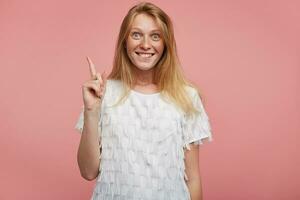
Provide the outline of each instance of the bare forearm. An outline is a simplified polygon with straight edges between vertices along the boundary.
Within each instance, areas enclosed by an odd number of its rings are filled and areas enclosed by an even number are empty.
[[[98,131],[98,126],[99,116],[98,112],[94,111],[84,111],[84,124],[82,133],[79,146],[77,155],[77,159],[80,170],[82,177],[88,180],[92,180],[96,178],[99,172],[99,168],[100,162],[99,158],[100,156],[99,144]]]
[[[191,199],[192,200],[203,200],[202,189],[202,187],[200,177],[199,179],[193,180],[191,180],[187,181],[187,185],[190,193]]]

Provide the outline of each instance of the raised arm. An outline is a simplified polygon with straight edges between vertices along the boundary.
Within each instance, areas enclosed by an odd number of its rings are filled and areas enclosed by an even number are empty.
[[[106,77],[105,72],[101,75],[97,73],[94,65],[91,60],[87,57],[89,65],[91,75],[91,79],[85,82],[82,86],[82,92],[84,104],[84,123],[82,133],[78,150],[77,155],[77,160],[81,175],[81,176],[87,180],[94,180],[98,176],[100,163],[100,143],[98,129],[98,123],[99,121],[101,104],[104,96],[106,85]]]

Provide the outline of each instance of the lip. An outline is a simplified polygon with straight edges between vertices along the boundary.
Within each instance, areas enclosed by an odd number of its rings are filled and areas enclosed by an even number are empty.
[[[150,52],[139,52],[137,51],[134,53],[139,54],[151,54],[152,56],[156,53]]]
[[[148,62],[152,60],[154,55],[156,55],[152,53],[148,53],[146,54],[150,54],[152,55],[148,57],[144,57],[140,55],[140,52],[135,52],[136,55],[138,60],[143,62],[147,61]]]

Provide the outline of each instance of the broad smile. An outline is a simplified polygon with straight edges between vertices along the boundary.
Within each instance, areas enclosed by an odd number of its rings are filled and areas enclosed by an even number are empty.
[[[139,52],[135,52],[137,55],[143,58],[148,58],[152,57],[155,53],[149,53]]]

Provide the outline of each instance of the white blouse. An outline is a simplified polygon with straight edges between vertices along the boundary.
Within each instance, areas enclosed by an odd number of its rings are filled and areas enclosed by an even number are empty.
[[[101,107],[100,118],[98,128],[101,141],[100,147],[102,151],[100,158],[99,174],[97,180],[91,199],[96,200],[114,200],[118,199],[123,200],[135,199],[150,200],[190,200],[190,195],[185,180],[189,179],[185,174],[184,151],[189,148],[189,143],[202,144],[202,139],[207,138],[212,141],[211,129],[208,116],[205,111],[196,89],[190,87],[186,87],[196,109],[200,110],[200,114],[193,118],[186,118],[183,112],[179,109],[174,104],[163,99],[160,93],[149,94],[145,94],[132,90],[124,103],[112,108],[112,105],[121,97],[123,86],[120,80],[107,80],[106,90]],[[82,134],[83,122],[83,109],[76,124],[76,129]]]

